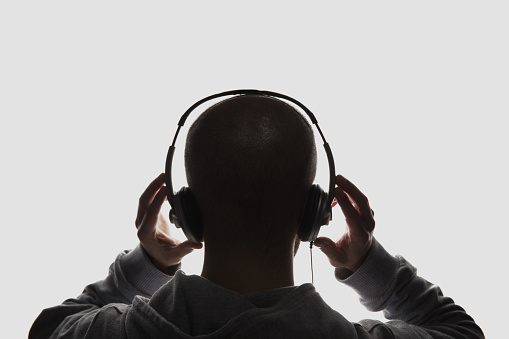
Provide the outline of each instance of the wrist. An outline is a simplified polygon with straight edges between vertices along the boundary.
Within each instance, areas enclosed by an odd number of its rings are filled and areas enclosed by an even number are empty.
[[[175,274],[177,270],[181,268],[181,264],[180,262],[176,264],[172,265],[169,266],[157,260],[144,248],[143,244],[140,243],[141,248],[145,251],[144,252],[154,267],[159,271],[167,275],[171,275],[171,276]]]
[[[155,259],[147,252],[147,254],[151,262],[157,269],[163,273],[171,276],[175,275],[176,271],[181,268],[181,263],[178,263],[174,265],[168,266],[165,264],[160,262]]]
[[[141,244],[140,244],[130,251],[126,251],[126,253],[119,262],[124,276],[129,283],[136,291],[132,296],[133,298],[136,294],[146,296],[151,296],[154,292],[171,279],[171,277],[162,272],[153,265],[148,254]]]
[[[398,270],[401,264],[400,259],[389,254],[375,238],[373,238],[373,244],[369,254],[364,263],[357,272],[349,276],[345,275],[344,269],[336,268],[335,273],[336,279],[355,290],[363,300],[373,300],[382,297],[392,286]]]
[[[346,270],[347,269],[354,273],[363,265],[370,252],[372,246],[369,247],[369,248],[361,258],[360,260],[359,260],[353,265],[349,267],[346,267]]]
[[[168,275],[173,276],[174,276],[179,269],[181,269],[181,263],[179,263],[174,265],[166,267],[165,271],[162,272],[166,274]]]

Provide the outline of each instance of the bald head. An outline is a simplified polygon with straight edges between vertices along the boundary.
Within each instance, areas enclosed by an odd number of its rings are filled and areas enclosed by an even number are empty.
[[[204,233],[205,243],[210,240],[227,242],[236,241],[266,242],[268,237],[278,242],[296,233],[303,208],[316,171],[316,149],[311,127],[305,118],[292,107],[280,100],[271,97],[250,95],[235,97],[222,101],[205,111],[191,126],[187,138],[185,153],[185,164],[188,183],[197,200],[204,219]]]

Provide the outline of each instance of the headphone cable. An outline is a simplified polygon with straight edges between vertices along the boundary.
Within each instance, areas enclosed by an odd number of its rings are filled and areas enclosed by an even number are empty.
[[[310,255],[311,269],[311,273],[312,283],[314,286],[314,281],[313,264],[313,260],[312,251],[313,243],[315,242],[311,241],[310,242]]]

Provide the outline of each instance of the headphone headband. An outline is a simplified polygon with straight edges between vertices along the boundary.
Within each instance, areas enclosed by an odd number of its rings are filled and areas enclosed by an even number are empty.
[[[294,98],[279,93],[268,91],[249,89],[241,89],[237,90],[226,91],[208,96],[198,101],[186,110],[178,122],[178,127],[168,151],[167,156],[165,172],[165,178],[167,186],[168,186],[166,190],[169,203],[174,208],[174,202],[175,194],[174,194],[171,174],[172,162],[175,149],[175,143],[181,128],[185,123],[189,115],[199,106],[208,101],[218,98],[227,96],[246,95],[268,96],[285,100],[291,102],[301,108],[307,115],[310,119],[313,125],[315,125],[323,141],[323,145],[328,158],[330,176],[329,181],[329,188],[328,197],[326,205],[327,210],[330,214],[333,198],[334,198],[335,180],[335,166],[334,161],[330,147],[323,134],[313,113],[305,106]]]

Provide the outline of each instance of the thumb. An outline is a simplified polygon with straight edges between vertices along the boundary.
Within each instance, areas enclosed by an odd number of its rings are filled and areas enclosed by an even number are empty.
[[[334,241],[329,238],[325,237],[318,237],[314,242],[315,246],[320,248],[322,252],[326,254],[327,255],[331,254],[336,251],[336,246]]]
[[[182,243],[189,247],[189,248],[196,249],[201,249],[203,247],[203,243],[198,243],[192,242],[188,240],[187,240]]]
[[[189,240],[183,241],[185,242],[180,243],[176,246],[176,250],[182,257],[190,253],[195,249],[200,249],[204,246],[203,245],[202,243],[198,243],[190,242]]]
[[[334,241],[329,238],[325,237],[321,237],[316,239],[314,243],[327,257],[330,263],[334,267],[340,267],[344,266],[345,259],[345,255],[339,249]]]

